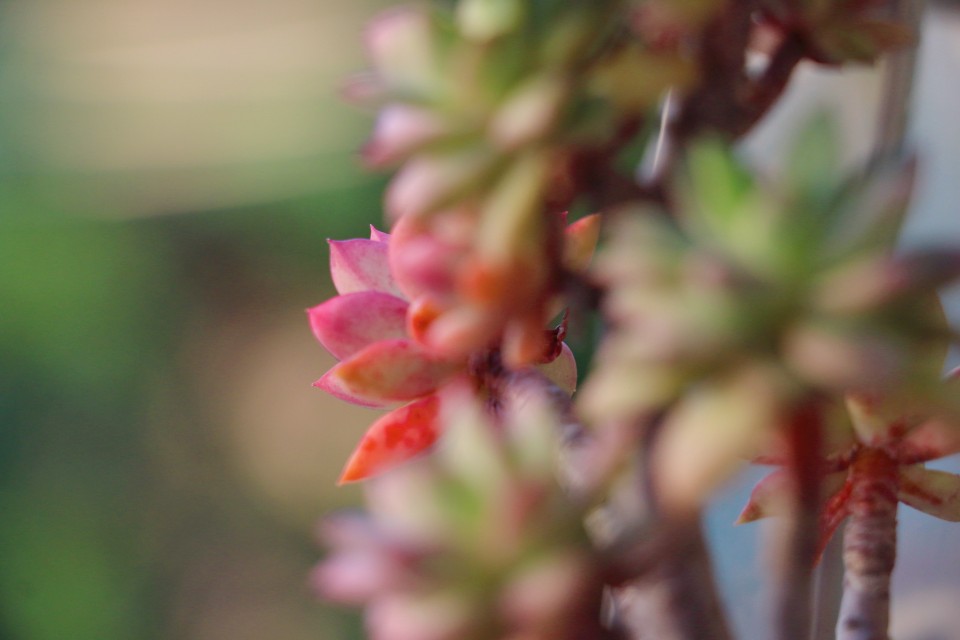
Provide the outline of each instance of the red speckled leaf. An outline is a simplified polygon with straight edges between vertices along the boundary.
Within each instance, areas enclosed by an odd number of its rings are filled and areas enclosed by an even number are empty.
[[[960,522],[960,476],[946,472],[926,469],[920,465],[902,468],[900,474],[900,487],[898,496],[901,501],[910,506],[941,519],[953,522]]]
[[[381,473],[390,469],[431,447],[436,441],[438,434],[438,414],[440,403],[438,396],[432,395],[398,408],[383,416],[370,427],[347,463],[339,480],[340,484],[362,480]]]
[[[372,291],[364,291],[335,297],[318,306],[309,309],[308,314],[312,330],[317,338],[330,353],[340,360],[350,357],[369,345],[382,340],[406,338],[406,324],[407,302],[389,294]]]

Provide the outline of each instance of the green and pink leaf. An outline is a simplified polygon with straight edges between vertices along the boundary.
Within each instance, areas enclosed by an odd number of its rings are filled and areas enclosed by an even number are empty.
[[[906,504],[932,516],[952,522],[960,522],[960,476],[942,471],[927,469],[920,465],[901,468],[900,475],[899,499]]]

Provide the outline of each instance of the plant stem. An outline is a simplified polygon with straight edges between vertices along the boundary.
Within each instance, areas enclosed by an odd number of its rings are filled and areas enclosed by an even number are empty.
[[[875,148],[875,157],[880,160],[898,155],[903,151],[915,73],[918,46],[917,42],[901,51],[890,54],[886,60],[884,86],[877,129]],[[924,4],[923,0],[891,0],[889,5],[890,17],[899,21],[906,27],[913,30],[918,41],[920,36],[920,24]]]
[[[839,611],[840,600],[842,595],[843,569],[842,546],[842,536],[833,536],[826,546],[816,571],[815,590],[814,622],[811,640],[834,640]]]
[[[850,502],[851,514],[846,527],[844,539],[844,590],[837,630],[837,640],[888,640],[890,593],[890,580],[896,557],[896,545],[898,470],[896,462],[882,450],[868,448],[859,453],[851,468],[852,492]]]
[[[808,640],[811,630],[812,608],[812,577],[817,553],[821,500],[820,493],[822,454],[822,413],[820,404],[815,397],[799,404],[793,412],[788,429],[790,466],[794,487],[794,505],[787,535],[782,548],[777,601],[775,615],[777,637],[781,640]]]
[[[617,600],[620,620],[629,632],[629,637],[635,640],[730,640],[731,636],[725,622],[721,604],[716,589],[709,554],[699,523],[695,521],[684,524],[672,541],[671,547],[645,575],[618,591]]]

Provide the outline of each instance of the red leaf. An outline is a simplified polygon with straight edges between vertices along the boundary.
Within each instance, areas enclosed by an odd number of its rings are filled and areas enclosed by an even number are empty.
[[[440,400],[435,394],[398,408],[383,416],[370,427],[347,463],[339,480],[340,484],[362,480],[381,473],[396,466],[431,447],[436,441],[438,434],[438,415]]]

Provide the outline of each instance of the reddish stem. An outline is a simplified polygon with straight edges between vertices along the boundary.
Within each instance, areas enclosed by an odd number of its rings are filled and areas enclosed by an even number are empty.
[[[866,448],[855,459],[851,468],[852,491],[850,505],[851,514],[846,528],[844,540],[844,590],[837,630],[837,640],[888,640],[890,593],[890,580],[896,557],[896,541],[898,477],[898,464],[882,450]]]
[[[822,411],[818,399],[812,398],[795,408],[788,427],[790,466],[794,487],[794,507],[781,557],[779,595],[777,600],[776,621],[777,637],[781,640],[807,640],[810,635],[812,612],[812,575],[818,552],[818,538],[821,502],[820,485],[822,478]]]

